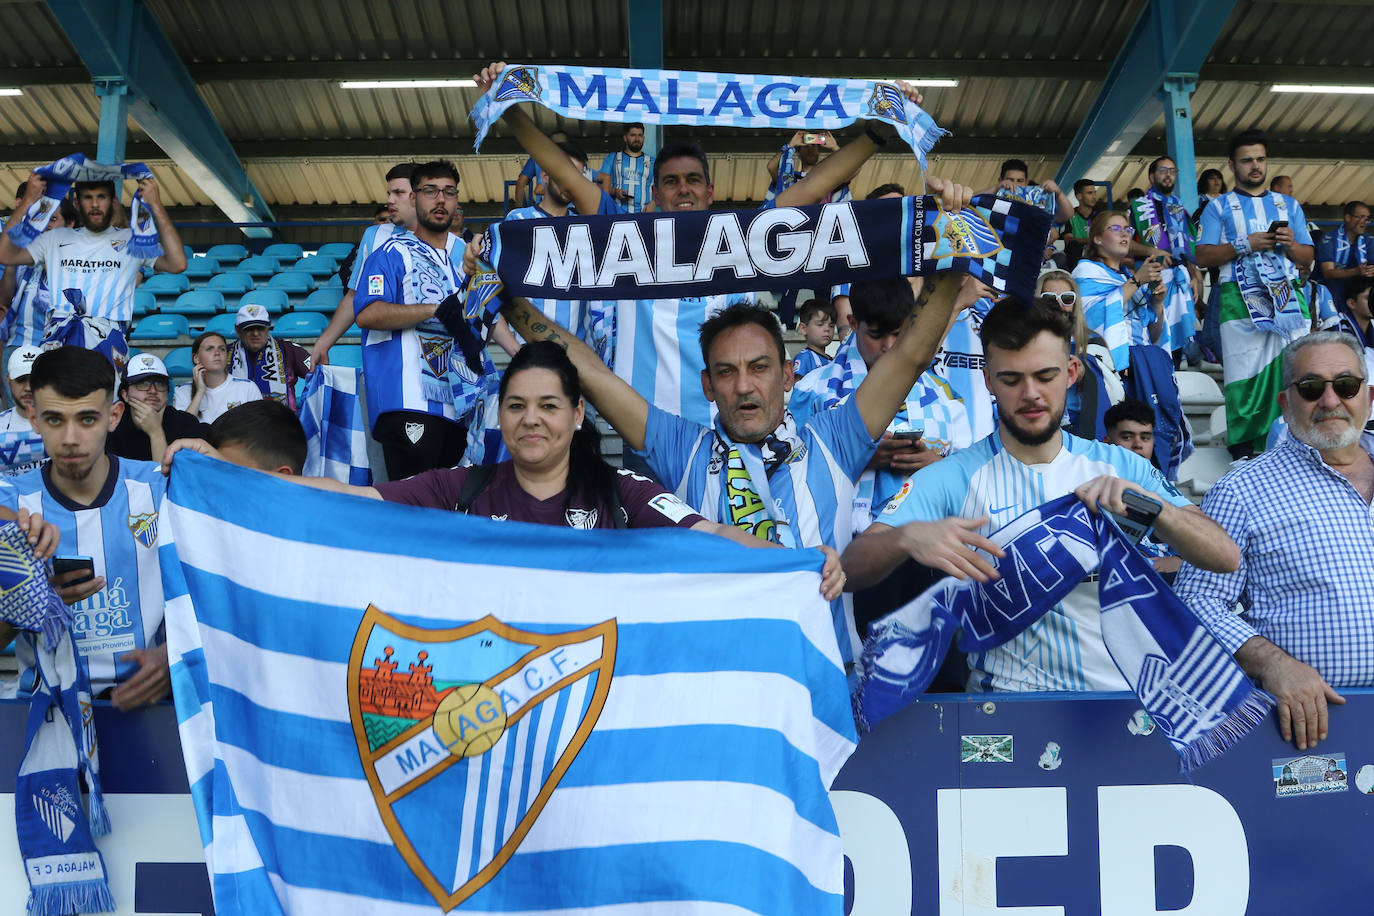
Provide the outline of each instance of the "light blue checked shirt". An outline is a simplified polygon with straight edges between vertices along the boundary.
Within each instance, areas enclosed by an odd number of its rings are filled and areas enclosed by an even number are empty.
[[[1318,451],[1286,434],[1275,447],[1224,476],[1208,493],[1201,509],[1228,532],[1242,552],[1238,571],[1228,574],[1205,572],[1185,563],[1179,573],[1174,590],[1232,653],[1254,635],[1263,636],[1299,660],[1316,668],[1333,687],[1374,686],[1374,511],[1347,479],[1325,463]],[[1365,434],[1360,445],[1374,455],[1374,435]],[[1234,613],[1238,601],[1245,611]]]

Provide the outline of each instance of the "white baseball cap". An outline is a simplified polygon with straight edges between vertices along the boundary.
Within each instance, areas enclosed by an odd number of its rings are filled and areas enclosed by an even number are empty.
[[[7,373],[10,378],[18,380],[30,375],[34,361],[44,351],[36,347],[22,347],[13,352],[7,364]]]
[[[254,303],[244,305],[237,310],[235,329],[259,325],[271,328],[272,323],[266,308],[259,304]]]
[[[126,385],[145,379],[152,378],[169,379],[169,374],[163,362],[157,357],[149,353],[140,353],[130,359],[125,369],[125,377],[124,381]]]

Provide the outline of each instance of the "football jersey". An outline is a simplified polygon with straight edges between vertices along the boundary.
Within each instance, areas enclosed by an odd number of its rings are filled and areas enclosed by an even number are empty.
[[[625,211],[632,213],[642,213],[652,201],[651,189],[653,182],[654,158],[646,153],[639,156],[631,156],[623,150],[608,154],[604,159],[599,172],[611,178],[612,187],[629,192],[632,198],[623,204]]]
[[[423,413],[458,421],[453,399],[449,364],[455,342],[439,320],[430,318],[412,327],[392,330],[363,329],[362,354],[370,428],[381,413],[395,411]],[[355,291],[354,308],[355,317],[374,301],[405,305],[437,304],[458,291],[462,281],[461,266],[462,240],[450,233],[442,253],[410,233],[393,234],[367,258],[362,273],[362,286]]]
[[[1061,451],[1048,464],[1026,465],[1006,451],[997,432],[966,449],[915,473],[898,494],[891,499],[876,522],[897,528],[912,521],[931,522],[950,517],[990,519],[978,532],[987,535],[1042,504],[1073,492],[1077,487],[1100,476],[1121,477],[1176,508],[1192,505],[1147,460],[1123,448],[1062,433]],[[1006,644],[969,656],[971,691],[1130,690],[1107,650],[1102,637],[1098,585],[1095,580],[1081,583],[1056,607]]]
[[[51,293],[46,270],[34,266],[19,267],[16,277],[16,290],[5,321],[9,331],[8,342],[13,347],[40,346],[44,337],[44,331],[52,304]]]
[[[1312,245],[1312,240],[1301,205],[1291,198],[1271,191],[1256,197],[1234,190],[1217,198],[1207,205],[1202,214],[1199,243],[1208,245],[1227,244],[1244,235],[1266,231],[1274,221],[1287,220],[1297,244]],[[1234,268],[1235,258],[1221,264],[1219,278],[1222,283],[1235,282]],[[1297,268],[1289,259],[1282,258],[1290,278],[1297,279]]]
[[[365,262],[372,253],[394,235],[409,232],[405,228],[389,222],[369,226],[364,232],[354,255],[353,267],[348,284],[348,288],[356,292]]]
[[[94,694],[123,681],[139,669],[135,663],[118,661],[118,655],[160,644],[164,605],[158,546],[158,519],[167,483],[157,463],[128,460],[109,455],[110,471],[105,486],[91,507],[76,506],[50,484],[50,464],[0,483],[0,499],[7,508],[38,513],[60,529],[59,555],[92,557],[95,575],[106,579],[104,589],[71,606],[76,650],[87,659]]]
[[[831,357],[816,351],[807,346],[802,349],[793,360],[793,375],[799,377],[804,377],[814,370],[831,363]]]
[[[948,382],[955,394],[965,404],[974,442],[991,434],[996,426],[996,405],[987,387],[983,370],[985,362],[980,336],[981,324],[992,304],[989,299],[980,299],[972,306],[959,314],[936,355],[932,368]]]
[[[142,268],[155,266],[157,258],[134,258],[127,253],[127,246],[132,236],[132,230],[110,228],[98,233],[85,229],[59,228],[39,235],[27,248],[37,267],[46,269],[54,316],[65,317],[80,309],[89,316],[127,323],[133,318],[134,292]]]

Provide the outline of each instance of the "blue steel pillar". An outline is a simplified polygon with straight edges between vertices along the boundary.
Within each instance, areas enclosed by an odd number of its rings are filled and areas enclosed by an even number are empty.
[[[1166,76],[1158,94],[1164,109],[1168,155],[1173,159],[1178,169],[1178,175],[1175,191],[1181,199],[1185,210],[1191,213],[1197,209],[1196,170],[1193,133],[1191,119],[1191,95],[1196,87],[1196,74],[1179,74],[1171,73]]]
[[[663,35],[663,13],[662,0],[627,0],[629,51],[629,63],[631,68],[662,69],[664,62]],[[644,149],[647,154],[656,156],[661,146],[661,125],[646,124]]]
[[[96,81],[94,86],[96,94],[100,99],[101,107],[96,160],[103,163],[124,163],[126,145],[129,97],[127,84],[120,80]]]

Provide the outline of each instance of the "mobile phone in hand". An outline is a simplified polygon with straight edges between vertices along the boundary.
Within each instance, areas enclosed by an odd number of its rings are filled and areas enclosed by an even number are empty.
[[[1163,255],[1158,255],[1150,258],[1150,262],[1159,265],[1162,269],[1166,259]],[[1159,292],[1163,287],[1163,281],[1159,280],[1150,285],[1151,292]]]
[[[1275,234],[1280,228],[1284,228],[1288,227],[1289,223],[1287,220],[1276,220],[1271,223],[1267,230],[1268,234]]]
[[[75,585],[92,581],[95,577],[93,559],[88,556],[57,556],[52,559],[54,573],[60,576],[73,570],[85,570],[87,575],[64,584]]]
[[[1130,541],[1138,544],[1151,530],[1162,508],[1162,502],[1128,489],[1121,496],[1127,510],[1125,516],[1109,513]]]
[[[804,132],[802,136],[803,143],[806,145],[813,145],[824,146],[826,143],[826,135],[822,132]]]

